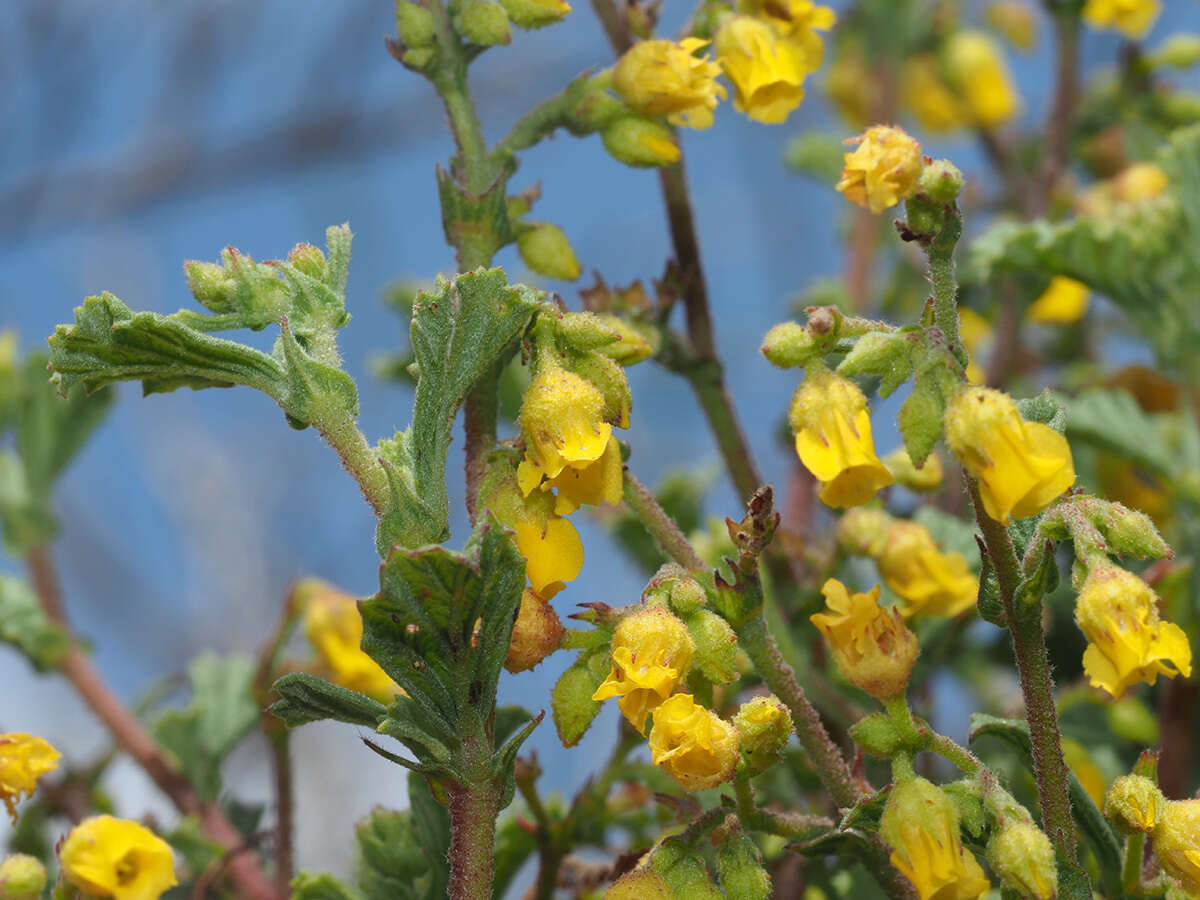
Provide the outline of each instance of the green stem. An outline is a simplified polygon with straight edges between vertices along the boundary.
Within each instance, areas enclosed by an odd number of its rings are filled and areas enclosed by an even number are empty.
[[[957,283],[955,269],[954,251],[962,232],[962,217],[954,203],[945,208],[942,226],[928,248],[929,275],[933,286],[934,314],[934,323],[943,334],[948,346],[953,349],[959,346],[957,298]]]
[[[365,498],[377,516],[382,516],[389,505],[390,491],[385,471],[375,450],[369,443],[351,415],[343,410],[338,410],[335,416],[312,423],[327,442],[337,453],[346,469],[358,484]]]
[[[452,781],[446,785],[451,824],[450,867],[448,897],[452,900],[487,900],[491,897],[494,866],[495,821],[500,811],[500,788],[491,781],[463,784]]]
[[[1125,854],[1121,878],[1122,892],[1129,895],[1137,895],[1140,891],[1142,866],[1145,842],[1145,833],[1135,832],[1128,837],[1125,848]]]
[[[624,501],[631,511],[638,517],[668,555],[685,568],[695,571],[705,571],[708,567],[680,530],[678,526],[657,502],[648,488],[643,484],[626,468],[624,472]]]
[[[682,371],[695,394],[717,443],[722,459],[738,493],[743,501],[748,500],[763,483],[724,381],[721,363],[715,358],[703,358]]]
[[[902,693],[883,702],[886,710],[897,728],[901,732],[901,736],[907,746],[916,748],[925,742],[926,738],[919,727],[908,704],[906,696]]]
[[[1010,631],[1030,730],[1035,779],[1044,828],[1060,858],[1078,866],[1077,841],[1069,797],[1069,772],[1063,756],[1054,695],[1054,685],[1046,650],[1041,604],[1019,609],[1015,601],[1021,578],[1020,565],[1007,529],[1003,524],[990,518],[984,510],[977,482],[968,477],[968,488],[975,508],[977,522],[998,581],[1007,625]]]
[[[556,129],[565,125],[571,110],[572,89],[577,82],[572,82],[564,91],[540,103],[515,123],[506,136],[496,144],[492,155],[494,159],[501,163],[514,153],[532,147],[548,136]]]
[[[982,762],[970,751],[948,737],[935,732],[929,737],[927,749],[942,756],[966,774],[974,776],[978,774],[986,768]]]
[[[741,626],[738,634],[740,646],[745,650],[769,689],[786,705],[791,713],[797,734],[811,764],[839,807],[850,808],[863,796],[863,791],[855,780],[841,751],[832,741],[819,716],[795,678],[794,672],[783,659],[760,613]]]

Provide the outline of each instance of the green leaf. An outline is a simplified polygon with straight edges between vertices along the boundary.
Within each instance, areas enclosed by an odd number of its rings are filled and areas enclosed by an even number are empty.
[[[291,900],[362,900],[362,895],[356,890],[328,874],[323,873],[319,874],[301,872],[291,881]]]
[[[153,731],[155,738],[192,782],[204,799],[214,799],[220,790],[220,762],[259,721],[259,709],[251,694],[256,665],[249,657],[204,655],[194,659],[189,669],[192,694],[191,703],[185,708],[168,710],[154,722]]]
[[[1162,426],[1162,417],[1150,415],[1143,411],[1131,394],[1122,390],[1093,389],[1082,393],[1071,401],[1065,430],[1070,441],[1082,441],[1116,454],[1169,480],[1179,472],[1178,455],[1173,451]]]
[[[945,402],[938,380],[927,371],[918,373],[911,392],[900,408],[898,415],[898,425],[909,455],[915,465],[922,465],[931,452],[942,434]]]
[[[503,270],[497,268],[462,274],[450,282],[440,277],[432,293],[419,292],[413,303],[411,340],[418,376],[411,427],[379,445],[379,454],[387,472],[392,495],[390,507],[381,520],[376,540],[382,555],[393,545],[413,547],[445,541],[449,534],[445,471],[455,414],[478,379],[500,360],[540,306],[541,294],[522,285],[508,286]]]
[[[388,715],[428,735],[454,752],[466,736],[484,734],[494,705],[498,676],[509,647],[511,632],[525,580],[523,559],[505,532],[493,521],[478,528],[462,554],[440,548],[413,551],[394,548],[381,568],[381,591],[362,604],[364,631],[362,647],[410,696],[393,704]],[[416,743],[410,747],[422,763],[434,765],[442,761]]]
[[[447,857],[450,837],[448,812],[434,800],[424,777],[409,775],[409,810],[401,812],[377,809],[356,827],[359,855],[358,873],[359,885],[368,900],[440,900],[445,897],[448,878]]]
[[[560,740],[565,748],[575,746],[587,731],[602,707],[601,703],[592,699],[593,694],[604,680],[608,670],[609,650],[606,642],[604,646],[581,653],[578,660],[563,672],[552,691],[552,717]]]
[[[71,642],[66,632],[50,621],[43,611],[36,595],[22,579],[0,574],[0,642],[10,644],[24,654],[36,670],[44,672],[54,669]]]
[[[281,719],[291,728],[315,721],[330,719],[375,729],[388,714],[387,707],[372,698],[328,682],[311,674],[298,672],[285,675],[276,681],[272,688],[281,698],[270,707],[269,711]]]

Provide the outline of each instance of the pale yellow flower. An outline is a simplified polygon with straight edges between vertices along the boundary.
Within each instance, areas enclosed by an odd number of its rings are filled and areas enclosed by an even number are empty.
[[[923,165],[920,144],[898,127],[877,125],[870,128],[862,135],[845,143],[858,145],[854,151],[844,155],[844,168],[836,189],[841,192],[852,202],[877,214],[914,194]]]
[[[869,593],[850,594],[845,585],[834,579],[828,579],[822,589],[828,611],[809,616],[812,623],[821,631],[841,673],[854,684],[878,699],[886,700],[903,693],[919,651],[917,637],[908,629],[898,611],[884,609],[879,603],[879,586],[874,587]]]
[[[900,611],[905,617],[918,616],[955,617],[974,607],[978,596],[978,579],[969,571],[966,559],[958,552],[942,553],[928,528],[918,523],[904,520],[894,520],[888,528],[883,541],[875,552],[876,563],[885,584],[905,601]]]
[[[71,830],[60,849],[59,857],[66,880],[88,894],[118,900],[155,900],[176,884],[173,853],[169,845],[143,825],[135,822],[103,815],[85,820]]]
[[[303,620],[305,633],[320,657],[325,673],[338,685],[388,703],[402,690],[362,648],[363,624],[356,598],[316,579],[310,579],[297,587],[297,596],[303,605]]]
[[[1027,310],[1026,316],[1032,322],[1040,324],[1071,324],[1080,320],[1086,312],[1089,304],[1090,290],[1086,284],[1065,276],[1054,276],[1047,287]]]
[[[676,694],[655,709],[649,743],[653,764],[660,766],[688,791],[696,791],[716,786],[731,779],[739,757],[738,734],[734,727],[709,710],[695,703],[691,694]]]
[[[971,125],[973,121],[970,111],[962,100],[947,84],[941,73],[937,58],[930,54],[919,54],[905,60],[901,65],[900,76],[900,92],[903,103],[911,110],[924,131],[936,133],[945,133]]]
[[[1161,12],[1160,0],[1087,0],[1082,11],[1082,18],[1095,28],[1115,30],[1134,40],[1144,37]]]
[[[568,515],[583,505],[619,505],[623,496],[623,465],[619,443],[611,434],[603,454],[597,459],[581,467],[567,466],[558,475],[543,482],[542,490],[556,490],[555,514]]]
[[[945,49],[947,70],[969,112],[974,123],[984,127],[994,127],[1010,120],[1021,111],[1021,101],[1000,47],[986,33],[971,31],[956,31],[947,42]]]

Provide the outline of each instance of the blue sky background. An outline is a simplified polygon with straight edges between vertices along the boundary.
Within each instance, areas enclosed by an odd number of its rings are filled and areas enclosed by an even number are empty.
[[[381,302],[384,287],[397,279],[427,280],[454,267],[441,230],[432,169],[452,151],[442,111],[430,87],[387,56],[382,39],[394,29],[389,1],[195,0],[165,4],[131,0],[13,0],[0,6],[0,117],[7,123],[0,159],[0,323],[17,329],[23,346],[38,346],[86,295],[109,289],[134,308],[169,312],[192,303],[179,267],[185,258],[215,259],[229,243],[259,259],[281,257],[297,241],[322,242],[325,226],[348,221],[355,234],[342,351],[360,387],[361,425],[372,441],[408,424],[409,391],[369,377],[370,357],[391,350],[407,328]],[[131,698],[199,651],[253,651],[264,637],[291,579],[315,574],[363,595],[377,586],[372,515],[333,455],[312,432],[295,433],[271,401],[244,389],[141,397],[137,386],[124,386],[112,415],[66,476],[57,502],[65,526],[56,548],[72,618],[95,643],[96,660],[123,696]],[[757,126],[723,103],[713,130],[684,136],[717,328],[731,386],[765,475],[778,481],[789,463],[773,437],[796,377],[770,368],[757,352],[761,336],[808,284],[840,273],[843,202],[830,188],[786,173],[780,161],[785,141],[809,128],[837,128],[816,86],[786,126]],[[560,136],[524,154],[514,189],[542,182],[535,216],[563,226],[586,269],[597,268],[610,284],[659,276],[670,250],[655,175],[617,165],[596,140]],[[368,754],[351,728],[316,725],[297,734],[301,867],[347,869],[352,825],[374,803],[403,804],[403,773]],[[471,75],[488,138],[497,140],[518,116],[585,68],[608,65],[612,57],[586,2],[563,23],[484,54]],[[717,457],[691,394],[681,382],[646,364],[630,371],[635,400],[630,439],[633,471],[650,483],[675,466],[708,464]],[[0,728],[41,733],[80,760],[104,741],[62,684],[36,678],[14,654],[0,651]],[[588,553],[583,573],[555,602],[564,615],[581,601],[634,601],[643,586],[598,528],[577,515]],[[614,710],[606,710],[579,750],[563,752],[548,723],[530,741],[544,761],[546,790],[574,791],[610,744]],[[1030,122],[1044,118],[1050,51],[1044,30],[1036,51],[1014,61]],[[562,663],[552,660],[531,673],[502,680],[502,701],[543,709]],[[252,744],[230,761],[230,782],[251,797],[266,795],[260,747]],[[139,773],[125,765],[114,775],[117,787],[136,796],[121,811],[136,816],[147,806],[170,813]],[[1200,7],[1190,0],[1171,0],[1150,41],[1179,28],[1200,29]],[[926,152],[953,157],[971,178],[983,164],[973,142],[927,141]],[[1090,66],[1115,58],[1118,38],[1089,32],[1083,51]],[[897,443],[889,415],[903,397],[895,397],[875,415],[881,451]],[[734,494],[722,480],[710,496],[712,512],[737,513]],[[466,533],[460,483],[453,477],[454,546]],[[514,280],[532,280],[510,247],[496,259]],[[688,11],[667,2],[668,31]],[[579,304],[573,286],[553,282],[571,306]],[[451,449],[451,475],[460,472],[461,439]]]

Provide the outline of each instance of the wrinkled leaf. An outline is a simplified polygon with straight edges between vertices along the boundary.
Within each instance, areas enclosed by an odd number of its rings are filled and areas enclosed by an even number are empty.
[[[374,699],[334,684],[307,673],[289,673],[276,681],[272,688],[281,698],[270,707],[270,712],[280,718],[290,727],[296,727],[310,722],[331,719],[374,729],[387,715],[387,708]]]

